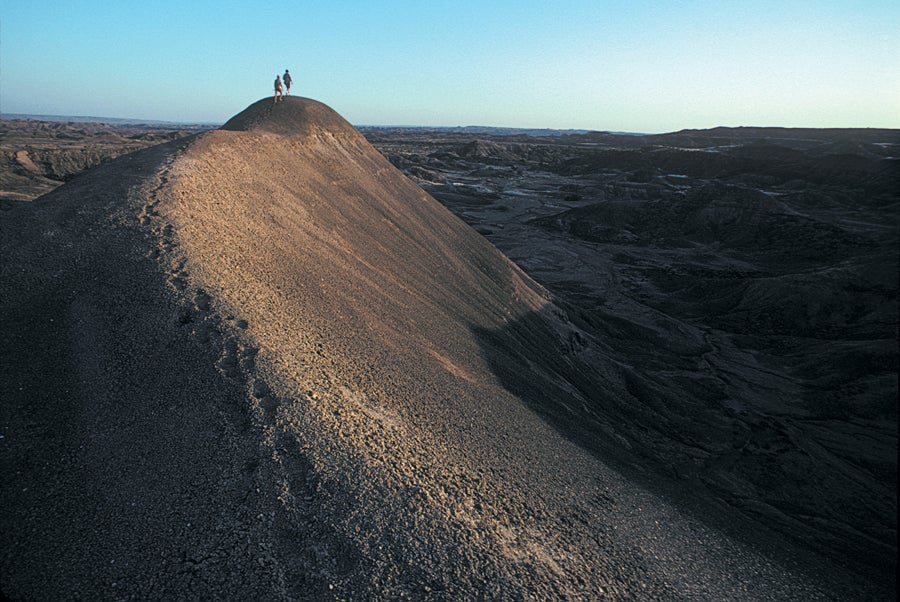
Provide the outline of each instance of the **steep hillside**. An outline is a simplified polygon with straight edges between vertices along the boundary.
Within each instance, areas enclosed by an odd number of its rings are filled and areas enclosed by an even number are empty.
[[[0,585],[11,599],[95,598],[344,599],[839,599],[887,596],[885,591],[761,529],[719,529],[731,521],[726,509],[684,499],[635,465],[614,424],[587,433],[599,440],[590,454],[543,419],[585,401],[579,389],[621,377],[620,365],[602,358],[590,365],[610,370],[571,381],[584,365],[573,353],[583,344],[578,330],[542,289],[482,238],[404,177],[333,110],[309,99],[290,97],[277,104],[263,98],[218,130],[121,157],[2,217],[2,359]]]

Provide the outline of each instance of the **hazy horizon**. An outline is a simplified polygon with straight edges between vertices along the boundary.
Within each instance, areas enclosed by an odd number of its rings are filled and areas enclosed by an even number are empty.
[[[536,131],[545,130],[553,132],[596,132],[614,134],[641,136],[649,136],[687,131],[701,131],[721,128],[736,129],[740,128],[751,129],[785,129],[789,130],[804,129],[814,130],[831,129],[841,130],[866,129],[881,129],[900,130],[900,127],[881,128],[877,127],[848,127],[844,128],[824,127],[804,127],[753,125],[729,126],[711,126],[707,128],[683,128],[661,132],[641,132],[617,130],[593,130],[582,128],[561,128],[498,126],[486,124],[445,125],[411,124],[400,123],[390,124],[353,123],[353,127],[368,128],[412,128],[426,130],[432,128],[437,130],[452,129],[483,129]],[[77,123],[82,122],[130,125],[191,126],[206,126],[217,127],[223,125],[224,121],[208,122],[174,121],[128,117],[89,115],[60,115],[17,113],[4,113],[0,114],[0,119],[7,120],[22,117],[28,119]]]
[[[77,116],[184,123],[222,123],[271,90],[274,77],[290,68],[295,80],[293,93],[323,101],[353,123],[372,126],[545,128],[650,133],[717,127],[899,128],[900,116],[900,5],[886,1],[844,2],[698,1],[676,7],[650,2],[565,0],[550,7],[538,2],[430,2],[342,3],[339,7],[275,1],[263,7],[243,2],[159,2],[113,5],[91,0],[82,2],[38,2],[3,6],[0,109],[5,114]]]

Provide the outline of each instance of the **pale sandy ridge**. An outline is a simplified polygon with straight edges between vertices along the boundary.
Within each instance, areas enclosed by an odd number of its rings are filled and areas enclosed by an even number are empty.
[[[2,420],[3,506],[15,509],[3,518],[2,586],[7,595],[28,599],[74,593],[75,597],[325,599],[844,599],[860,584],[847,575],[848,590],[836,590],[729,539],[625,478],[554,431],[502,386],[490,365],[503,350],[478,333],[491,332],[511,349],[523,338],[556,354],[574,329],[540,286],[397,171],[337,114],[312,100],[290,97],[276,106],[264,98],[218,131],[128,156],[98,169],[11,216],[3,224],[4,399]],[[552,379],[537,361],[523,369],[523,378]],[[533,333],[509,329],[524,319],[538,320]]]

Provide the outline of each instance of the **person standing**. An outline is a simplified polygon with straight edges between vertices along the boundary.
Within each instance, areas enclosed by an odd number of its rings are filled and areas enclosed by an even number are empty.
[[[277,75],[274,83],[275,93],[274,99],[274,103],[277,103],[281,98],[283,101],[282,81],[279,75]]]
[[[290,74],[288,69],[286,69],[283,78],[282,78],[284,83],[285,89],[285,95],[289,95],[291,87],[292,82],[292,78]]]

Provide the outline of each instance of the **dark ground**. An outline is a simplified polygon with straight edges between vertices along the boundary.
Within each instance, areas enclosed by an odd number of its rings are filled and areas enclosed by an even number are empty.
[[[601,432],[614,431],[651,464],[806,544],[839,555],[861,569],[890,578],[896,572],[898,218],[900,207],[900,130],[797,130],[773,128],[724,128],[649,136],[624,136],[598,133],[567,136],[483,136],[477,139],[452,133],[371,128],[364,133],[391,161],[553,292],[582,330],[572,341],[569,365],[561,366],[584,397],[582,411],[542,407],[538,409],[588,448]],[[608,372],[610,362],[624,371],[617,391],[601,386],[591,375]]]
[[[896,566],[898,171],[900,136],[896,130],[831,130],[725,129],[642,137],[593,133],[546,137],[363,128],[370,141],[400,169],[552,292],[559,316],[525,315],[500,330],[473,330],[500,383],[568,439],[604,458],[618,457],[625,472],[641,475],[647,487],[661,478],[699,501],[779,532],[832,562],[848,565],[878,590],[892,592]],[[85,253],[90,266],[53,247],[52,236],[77,222],[78,238],[100,245],[90,213],[77,209],[78,188],[71,188],[48,230],[36,222],[28,227],[48,240],[34,246],[48,253],[45,263],[76,261],[72,272],[57,277],[49,266],[34,289],[54,294],[4,302],[35,323],[5,318],[5,348],[29,348],[37,355],[6,354],[5,386],[12,397],[25,388],[38,397],[32,415],[14,414],[14,422],[41,453],[32,457],[5,457],[4,472],[25,488],[45,470],[57,475],[61,492],[93,482],[81,503],[96,516],[90,524],[71,523],[100,550],[124,504],[138,505],[131,520],[172,524],[157,502],[169,499],[160,484],[135,483],[143,495],[126,500],[118,489],[102,494],[115,475],[77,472],[101,464],[105,444],[134,437],[134,457],[118,466],[141,475],[160,465],[163,475],[191,474],[201,491],[183,492],[187,502],[202,494],[233,506],[208,513],[185,507],[177,511],[177,524],[202,524],[200,531],[172,534],[187,549],[236,549],[230,558],[184,558],[172,565],[172,549],[132,552],[132,563],[164,562],[174,591],[229,591],[228,582],[208,589],[203,572],[224,579],[231,567],[259,560],[250,547],[272,541],[273,525],[256,523],[256,515],[291,524],[280,505],[231,495],[268,481],[267,464],[246,468],[255,444],[240,413],[240,388],[215,389],[216,370],[187,374],[206,352],[170,322],[176,303],[150,293],[110,299],[100,308],[78,299],[103,298],[114,289],[137,291],[159,286],[157,273],[138,256],[126,275],[100,247]],[[10,211],[80,171],[121,153],[182,136],[190,132],[3,121],[2,208]],[[112,422],[122,397],[141,398],[142,380],[170,373],[183,391],[175,405],[156,408],[153,396],[123,432],[103,427],[104,416]],[[178,447],[199,431],[201,455],[227,458],[218,466],[185,462],[188,452],[170,457],[135,436],[172,410],[181,413],[181,430],[157,435],[149,441]],[[306,509],[326,548],[308,552],[336,564],[312,579],[316,589],[350,574],[340,564],[352,545],[326,524],[325,510]],[[60,403],[85,373],[104,372],[109,365],[120,365],[105,394],[90,393],[98,405],[77,415]],[[137,366],[115,333],[128,332],[128,314],[143,313],[155,329],[151,366]],[[113,591],[106,571],[93,566],[52,567],[35,564],[73,584],[73,592]],[[78,339],[86,364],[72,367],[53,358],[70,358],[71,349],[59,342],[38,353],[27,340],[58,341],[58,334],[72,331],[95,333]],[[109,204],[130,194],[127,179],[107,188],[95,179],[81,183],[83,197]],[[16,515],[50,546],[72,545],[22,507]],[[137,186],[168,158],[142,154],[132,176]],[[274,560],[254,575],[262,581],[243,585],[252,594],[282,571]],[[145,235],[113,228],[123,257]],[[88,429],[95,439],[81,440],[77,430],[47,429],[58,416]],[[538,343],[558,337],[566,343],[552,354]],[[524,365],[541,366],[541,378],[522,378]],[[223,547],[216,533],[247,536]],[[60,370],[61,381],[41,382],[42,373]],[[215,524],[214,516],[233,516],[235,525]],[[566,332],[544,332],[550,324],[565,324]],[[220,449],[222,432],[234,443]],[[110,548],[106,563],[123,555]],[[780,597],[772,591],[747,598]],[[411,584],[411,572],[395,579]],[[622,518],[610,509],[608,523]]]
[[[123,154],[195,133],[200,126],[117,125],[89,122],[41,121],[30,119],[2,119],[0,123],[0,210],[31,200],[50,191],[79,173]]]

